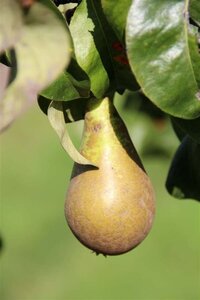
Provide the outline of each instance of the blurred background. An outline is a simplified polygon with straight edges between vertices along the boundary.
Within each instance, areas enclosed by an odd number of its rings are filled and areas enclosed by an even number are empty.
[[[112,257],[97,256],[79,243],[70,231],[66,223],[63,210],[65,196],[73,163],[62,148],[56,135],[50,126],[45,115],[35,106],[20,118],[6,131],[1,135],[1,151],[0,180],[1,196],[0,263],[1,264],[0,279],[1,294],[0,299],[5,300],[101,300],[127,299],[136,300],[195,300],[200,299],[200,253],[199,248],[200,226],[200,204],[193,200],[178,200],[171,197],[165,189],[165,182],[171,159],[179,143],[168,121],[158,114],[153,114],[155,118],[148,116],[137,101],[131,102],[131,94],[126,94],[122,97],[118,95],[115,100],[116,105],[128,128],[133,141],[143,161],[145,167],[154,185],[157,202],[157,213],[153,227],[148,237],[135,249],[124,255]],[[68,125],[72,139],[77,147],[80,143],[83,121]]]

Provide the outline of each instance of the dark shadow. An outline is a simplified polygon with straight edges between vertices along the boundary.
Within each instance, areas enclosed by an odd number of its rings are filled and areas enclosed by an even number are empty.
[[[177,198],[184,199],[182,198],[190,199],[194,199],[200,201],[200,172],[199,168],[200,162],[200,144],[199,144],[191,138],[189,136],[185,136],[177,150],[172,161],[168,174],[166,182],[166,187],[169,193]]]
[[[78,121],[84,119],[86,104],[88,100],[87,98],[81,98],[77,99],[69,101],[61,101],[62,103],[62,107],[64,115],[65,121],[65,123],[70,123],[76,121]],[[52,100],[46,98],[46,97],[39,95],[38,100],[38,104],[43,113],[47,115],[49,106],[52,101]]]
[[[96,170],[98,170],[98,167],[97,167],[90,165],[84,165],[76,163],[75,163],[73,167],[72,173],[71,175],[71,179],[85,172]]]
[[[1,236],[0,237],[0,253],[1,253],[4,247],[3,242],[3,240]]]
[[[11,67],[11,65],[8,59],[8,58],[5,53],[1,53],[3,54],[0,54],[0,63],[1,63],[9,67]]]
[[[39,107],[43,113],[47,115],[48,108],[52,100],[48,99],[43,96],[39,95],[38,98],[38,103]]]
[[[75,121],[83,120],[85,115],[86,106],[88,99],[86,98],[81,98],[73,100],[64,102],[63,103],[63,109],[65,121],[65,123],[69,123],[72,122],[72,118],[74,122]],[[70,116],[68,114],[70,111]],[[69,117],[71,116],[71,118]]]
[[[67,72],[74,78],[78,81],[87,80],[89,81],[89,78],[85,71],[80,67],[77,61],[73,58],[72,58],[68,67],[67,68]]]
[[[17,62],[16,53],[14,49],[12,49],[9,51],[10,57],[9,55],[9,60],[11,68],[10,73],[8,84],[9,85],[13,82],[16,77],[18,71],[18,67]]]
[[[117,137],[122,146],[125,150],[130,158],[141,168],[145,171],[144,167],[140,158],[134,146],[127,129],[125,124],[121,118],[117,111],[113,105],[111,106],[110,104],[110,121],[114,130],[115,134]]]

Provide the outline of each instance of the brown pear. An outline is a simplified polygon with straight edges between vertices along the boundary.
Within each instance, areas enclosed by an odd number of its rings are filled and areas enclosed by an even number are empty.
[[[80,151],[82,155],[99,167],[98,168],[82,165],[75,163],[65,203],[65,213],[68,224],[74,234],[79,240],[83,244],[97,253],[101,253],[105,255],[115,255],[124,253],[136,247],[147,235],[151,227],[155,212],[155,207],[154,194],[150,180],[146,173],[139,157],[131,140],[126,127],[109,98],[101,100],[93,99],[89,101],[85,117],[84,129],[82,143]]]

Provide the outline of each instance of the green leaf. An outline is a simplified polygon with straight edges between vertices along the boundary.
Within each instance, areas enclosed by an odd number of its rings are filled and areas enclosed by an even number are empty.
[[[103,10],[110,25],[112,27],[120,41],[123,42],[124,38],[125,28],[126,26],[126,22],[128,11],[132,2],[131,0],[115,1],[105,0],[101,0]]]
[[[101,54],[107,50],[107,48],[103,34],[101,29],[99,25],[99,21],[96,15],[95,6],[94,2],[89,0],[83,0],[77,8],[73,16],[69,26],[70,30],[73,40],[74,46],[74,50],[77,61],[81,68],[86,72],[89,77],[91,84],[91,90],[94,95],[98,98],[102,98],[108,89],[109,85],[109,78],[106,69],[104,65],[105,60],[102,59]],[[98,40],[98,46],[94,41]]]
[[[103,12],[100,1],[83,0],[76,10],[70,24],[70,29],[73,40],[76,59],[81,68],[85,71],[90,79],[92,92],[96,98],[102,98],[107,94],[116,90],[116,89],[120,91],[126,88],[131,89],[139,89],[138,85],[131,71],[126,55],[125,47],[121,44],[109,24]]]
[[[1,0],[0,13],[0,53],[1,53],[7,49],[13,47],[20,38],[22,33],[23,22],[22,15],[22,11],[18,2],[19,1],[13,0]]]
[[[129,60],[133,71],[146,96],[160,108],[164,111],[174,116],[187,119],[197,118],[200,114],[200,96],[198,82],[192,61],[191,55],[188,42],[189,27],[188,16],[188,1],[166,0],[159,1],[139,0],[134,0],[131,7],[128,15],[126,40]]]
[[[40,94],[50,99],[58,101],[66,101],[80,98],[81,97],[89,97],[88,82],[89,81],[81,81],[83,82],[78,81],[74,78],[73,78],[69,73],[65,72],[60,75],[58,79],[51,84],[48,88]]]
[[[40,3],[35,3],[29,10],[28,14],[24,15],[23,26],[20,39],[15,45],[15,51],[17,62],[17,66],[13,69],[17,71],[16,77],[8,87],[4,97],[0,103],[0,130],[6,128],[17,116],[31,105],[36,99],[37,94],[54,80],[55,80],[64,68],[69,63],[70,55],[70,44],[67,29],[53,12]]]
[[[200,27],[200,1],[198,0],[190,0],[189,8],[190,12],[190,16]]]
[[[176,153],[172,162],[168,175],[166,183],[167,190],[173,196],[180,199],[187,198],[191,198],[200,201],[200,167],[199,169],[200,163],[200,144],[197,143],[188,136],[186,136],[183,140]]]
[[[88,98],[90,94],[90,84],[89,80],[87,76],[80,68],[76,63],[77,62],[73,59],[72,58],[69,68],[68,66],[68,71],[64,71],[51,85],[40,93],[43,96],[49,99],[56,101],[69,101],[74,99],[85,98],[83,97]]]
[[[63,103],[61,102],[56,101],[52,101],[48,109],[48,117],[51,125],[58,135],[61,143],[63,147],[70,157],[77,163],[85,165],[90,165],[97,166],[91,162],[84,157],[77,151],[72,142],[68,133],[65,123],[65,121],[63,109]]]

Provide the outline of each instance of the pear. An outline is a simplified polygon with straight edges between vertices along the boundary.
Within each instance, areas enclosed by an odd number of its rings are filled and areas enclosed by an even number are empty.
[[[101,100],[93,99],[89,100],[85,116],[82,143],[80,151],[82,155],[99,167],[97,168],[87,165],[82,165],[75,163],[65,203],[65,213],[68,224],[74,234],[80,242],[97,253],[101,253],[105,255],[115,255],[124,253],[136,247],[147,235],[151,227],[155,212],[155,205],[153,188],[140,159],[131,140],[126,127],[115,108],[112,102],[108,97]]]

